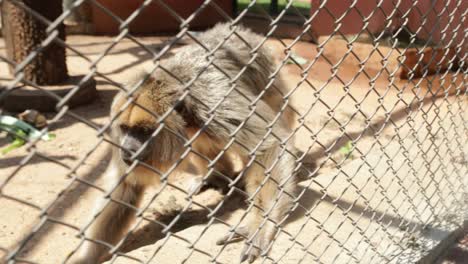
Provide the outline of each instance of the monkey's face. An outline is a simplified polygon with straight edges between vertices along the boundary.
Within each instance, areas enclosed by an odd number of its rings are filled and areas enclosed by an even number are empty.
[[[120,93],[115,99],[112,106],[111,112],[116,114],[120,112],[112,130],[118,132],[113,134],[114,140],[121,145],[120,156],[123,161],[127,164],[132,164],[135,158],[148,164],[163,163],[173,159],[173,155],[174,151],[168,151],[169,148],[173,148],[176,140],[168,135],[168,131],[176,131],[183,134],[185,123],[183,118],[179,113],[183,108],[175,106],[174,102],[178,100],[178,93],[177,86],[169,85],[167,81],[162,81],[159,78],[151,77],[141,86],[140,90],[133,94],[130,99],[125,93]],[[159,120],[161,115],[166,117],[162,120]],[[169,111],[168,115],[165,114]]]
[[[129,126],[125,124],[121,124],[119,128],[121,136],[120,139],[120,144],[122,148],[120,150],[120,154],[121,158],[127,165],[131,165],[135,159],[143,161],[148,162],[151,153],[152,145],[151,135],[155,130],[144,125],[139,125]]]
[[[113,129],[115,131],[114,138],[121,147],[119,151],[121,160],[128,165],[132,164],[135,159],[145,162],[150,162],[150,158],[153,147],[154,149],[152,135],[157,128],[157,124],[156,117],[150,113],[152,105],[148,97],[143,94],[139,94],[134,103],[126,104],[128,99],[123,95],[117,96],[112,107],[112,112],[115,112],[123,108],[123,110],[115,122]]]

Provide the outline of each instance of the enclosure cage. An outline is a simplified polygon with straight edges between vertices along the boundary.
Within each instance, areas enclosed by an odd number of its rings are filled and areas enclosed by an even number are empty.
[[[3,33],[0,42],[0,263],[231,263],[241,261],[263,263],[434,263],[465,230],[468,216],[467,12],[468,0],[339,1],[335,0],[196,0],[150,0],[126,1],[92,0],[60,1],[4,0],[0,1]],[[149,136],[138,150],[130,150],[112,133],[126,133],[122,116],[136,107],[152,122]],[[158,113],[140,104],[147,85],[159,85],[158,76],[171,76],[177,84],[176,99]],[[162,157],[166,149],[175,156],[162,170],[139,156],[148,148]],[[75,259],[90,244],[106,250],[98,258]],[[123,185],[138,189],[142,201],[124,196]],[[164,96],[144,97],[149,106],[165,104]],[[142,168],[155,184],[134,181]],[[171,132],[183,148],[172,151],[177,144],[160,135]],[[182,166],[193,155],[198,170],[189,170]],[[222,172],[219,168],[230,152],[242,154],[227,157],[231,168]],[[179,122],[180,131],[172,131],[174,114],[185,119]],[[215,81],[226,86],[225,94],[215,93]],[[103,232],[101,238],[89,231],[98,224]],[[112,208],[119,208],[120,212],[102,220]],[[133,154],[124,163],[117,152]],[[220,121],[233,125],[229,129],[215,124]],[[208,156],[198,149],[214,150]],[[105,176],[113,173],[113,180]]]

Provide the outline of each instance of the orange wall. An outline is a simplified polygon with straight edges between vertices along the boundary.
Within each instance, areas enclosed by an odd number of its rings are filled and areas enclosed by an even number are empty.
[[[175,32],[179,31],[180,22],[175,18],[162,6],[155,0],[142,10],[142,11],[129,25],[130,32],[135,33],[145,34],[165,32]],[[144,0],[98,0],[98,2],[124,21],[128,17],[143,4]],[[107,14],[96,5],[92,5],[93,15],[93,21],[96,34],[115,34],[119,33],[119,29],[120,23]],[[169,6],[182,18],[186,19],[199,8],[204,1],[202,0],[163,0]],[[201,28],[208,27],[219,21],[224,20],[222,16],[209,4],[203,11],[198,14],[190,24],[191,28]],[[226,12],[228,16],[232,16],[232,0],[215,0],[219,7]]]
[[[357,0],[355,5],[350,12],[346,12],[352,7],[353,0],[311,0],[312,5],[311,16],[315,16],[312,22],[312,27],[315,34],[320,35],[330,35],[337,29],[344,34],[354,34],[359,33],[363,27],[374,33],[381,32],[386,29],[395,29],[405,25],[413,32],[418,32],[417,36],[422,39],[427,39],[432,38],[433,42],[440,43],[451,46],[465,46],[465,51],[468,44],[462,32],[468,28],[468,18],[462,23],[462,14],[467,11],[468,5],[468,0],[403,0],[399,1],[383,0]],[[363,17],[368,17],[365,24]],[[378,8],[377,5],[380,1],[382,3]],[[395,5],[400,2],[398,6]]]

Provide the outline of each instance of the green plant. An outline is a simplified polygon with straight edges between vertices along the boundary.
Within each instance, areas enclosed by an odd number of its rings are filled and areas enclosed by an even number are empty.
[[[348,141],[345,145],[340,148],[339,150],[343,155],[352,157],[353,145],[352,141]]]
[[[13,150],[22,146],[27,142],[32,140],[39,139],[46,141],[52,140],[56,135],[49,133],[43,133],[27,123],[20,120],[14,117],[1,115],[0,118],[0,130],[6,131],[11,139],[10,144],[4,148],[0,150],[0,154],[4,155]]]

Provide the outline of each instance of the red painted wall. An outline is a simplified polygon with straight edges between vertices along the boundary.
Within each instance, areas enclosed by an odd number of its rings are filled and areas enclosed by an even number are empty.
[[[130,32],[135,33],[145,34],[167,32],[175,32],[179,31],[180,22],[169,13],[164,7],[157,3],[159,1],[154,1],[144,9],[142,11],[129,26]],[[99,3],[117,16],[124,20],[130,16],[134,11],[141,7],[143,0],[98,0]],[[93,17],[93,21],[96,34],[115,34],[119,33],[119,28],[120,24],[114,19],[95,5],[92,5]],[[164,0],[164,2],[182,18],[186,19],[192,15],[201,5],[205,1],[201,0]],[[190,24],[191,28],[203,28],[211,26],[217,22],[225,20],[221,14],[209,4],[203,11],[198,14]],[[231,17],[233,11],[232,0],[215,0],[219,7]]]
[[[355,34],[366,28],[372,33],[380,32],[387,28],[391,29],[395,29],[405,25],[413,32],[418,32],[417,36],[422,39],[428,39],[431,37],[433,42],[440,43],[454,47],[464,45],[465,52],[468,45],[466,38],[463,31],[468,28],[468,18],[462,21],[463,13],[466,13],[468,6],[468,0],[403,0],[399,1],[383,0],[357,0],[355,5],[353,5],[354,0],[311,0],[312,5],[311,14],[314,18],[312,22],[312,27],[315,34],[319,35],[331,35],[337,29],[344,34]],[[377,7],[378,2],[383,3]],[[368,18],[364,23],[364,17]],[[427,14],[426,19],[423,18]]]

